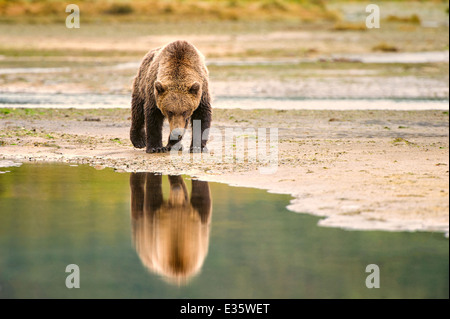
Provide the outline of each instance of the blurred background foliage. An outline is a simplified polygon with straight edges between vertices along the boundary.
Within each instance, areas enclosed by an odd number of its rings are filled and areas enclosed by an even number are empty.
[[[111,21],[124,22],[151,21],[218,21],[293,20],[300,20],[305,22],[328,21],[338,21],[342,18],[339,12],[332,8],[336,2],[361,3],[370,1],[357,0],[353,1],[296,0],[134,0],[95,0],[91,1],[85,0],[72,1],[52,0],[0,0],[0,22],[19,23],[57,23],[65,20],[67,15],[65,8],[70,2],[78,5],[83,18],[83,22],[98,22]],[[449,1],[436,0],[426,1],[415,0],[407,2],[424,2],[447,3]]]

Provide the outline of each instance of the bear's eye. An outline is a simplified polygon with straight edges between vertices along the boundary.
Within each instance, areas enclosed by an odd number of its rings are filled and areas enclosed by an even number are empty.
[[[169,111],[167,112],[169,113],[167,113],[169,117],[171,117],[175,114],[173,112]]]

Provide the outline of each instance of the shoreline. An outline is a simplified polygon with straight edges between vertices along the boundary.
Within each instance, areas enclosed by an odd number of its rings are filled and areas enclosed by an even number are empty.
[[[330,199],[330,204],[339,202],[334,198],[312,198],[308,193],[304,194],[291,191],[289,183],[279,183],[288,180],[272,180],[252,178],[258,171],[229,175],[214,175],[200,174],[195,170],[177,171],[167,170],[156,170],[151,172],[166,175],[185,175],[198,180],[210,182],[223,183],[233,187],[256,188],[275,194],[284,194],[293,197],[285,208],[294,213],[311,215],[321,217],[317,225],[324,227],[331,227],[354,231],[385,231],[408,232],[436,232],[443,233],[445,237],[449,239],[449,227],[444,215],[438,216],[413,218],[409,216],[406,220],[399,214],[393,217],[386,217],[369,209],[365,211],[361,210],[359,205],[352,204],[343,206],[339,212],[332,212],[333,207],[320,207],[313,201],[320,202]],[[37,163],[41,162],[50,163],[58,163],[82,165],[87,165],[100,170],[107,168],[114,169],[116,173],[149,172],[148,170],[136,170],[124,168],[122,163],[102,165],[96,164],[95,157],[83,156],[62,157],[53,159],[24,155],[19,155],[11,157],[1,157],[0,162],[9,160],[12,164],[0,168],[5,168],[29,162]],[[288,177],[289,173],[284,171],[282,176]]]
[[[443,232],[448,238],[449,220],[449,191],[448,112],[436,111],[375,111],[371,112],[345,111],[286,111],[280,112],[265,110],[216,110],[216,118],[213,124],[217,129],[251,127],[278,127],[279,136],[278,153],[278,168],[276,174],[264,175],[258,173],[259,163],[212,163],[198,160],[200,154],[189,155],[195,165],[188,161],[175,163],[168,154],[147,154],[142,150],[133,149],[128,139],[129,120],[127,110],[95,110],[95,116],[74,110],[41,110],[32,122],[22,119],[20,114],[8,114],[0,120],[0,158],[16,161],[38,161],[88,164],[97,169],[110,167],[119,172],[150,171],[166,174],[185,174],[202,180],[225,183],[233,186],[261,188],[270,192],[288,194],[293,197],[287,208],[297,213],[306,213],[323,217],[318,224],[322,226],[357,230],[426,231]],[[218,150],[219,143],[213,140],[207,145]]]
[[[436,98],[432,99],[418,98],[337,98],[330,97],[318,98],[298,98],[294,97],[280,98],[276,98],[240,96],[216,96],[214,99],[215,109],[231,109],[254,110],[260,109],[283,110],[325,110],[336,111],[357,110],[364,111],[380,110],[403,111],[430,110],[449,110],[449,98]],[[44,93],[29,92],[20,94],[12,93],[0,92],[0,107],[12,108],[67,109],[105,109],[112,108],[129,109],[129,95],[101,94],[78,94]]]

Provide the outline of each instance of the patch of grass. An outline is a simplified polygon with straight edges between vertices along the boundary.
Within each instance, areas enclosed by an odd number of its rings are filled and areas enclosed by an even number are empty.
[[[342,22],[338,22],[333,26],[333,30],[338,31],[364,31],[368,29],[364,23],[360,23]]]
[[[83,22],[114,21],[200,21],[223,20],[233,21],[240,20],[271,20],[302,19],[310,21],[314,21],[319,19],[332,20],[336,19],[336,14],[327,10],[323,0],[247,0],[243,1],[217,0],[189,0],[175,1],[145,0],[100,0],[86,1],[81,0],[75,3],[79,6]],[[0,0],[0,21],[8,23],[45,23],[64,22],[67,15],[64,9],[67,3],[61,0],[22,0],[14,1]]]
[[[114,139],[110,139],[110,141],[115,142],[119,144],[123,144],[123,142],[119,139],[121,138],[112,138]]]
[[[103,11],[106,12],[104,13],[115,15],[125,15],[130,14],[134,12],[134,9],[131,4],[125,3],[112,3],[110,7]]]
[[[40,136],[39,135],[39,133],[34,129],[30,130],[23,128],[22,133],[21,131],[22,135],[24,135],[36,137]],[[20,136],[19,134],[18,136]]]
[[[0,114],[6,115],[11,113],[11,109],[5,108],[0,108]]]
[[[394,15],[389,15],[386,19],[387,22],[402,23],[420,24],[421,22],[421,21],[420,17],[416,14],[412,14],[412,15],[405,17],[401,17]]]
[[[24,111],[26,115],[36,115],[37,113],[36,109],[25,108]]]
[[[275,65],[244,65],[240,66],[226,65],[208,65],[211,81],[229,80],[259,80],[263,79],[280,80],[287,80],[303,78],[319,78],[329,74],[338,77],[348,77],[350,71],[356,69],[361,73],[354,75],[352,73],[351,77],[392,76],[417,76],[419,73],[421,77],[441,77],[448,76],[448,63],[428,63],[418,64],[382,63],[371,63],[341,62],[339,63],[328,61],[322,62],[311,62],[294,63]],[[280,56],[287,57],[287,55],[280,52]],[[261,52],[262,56],[266,57],[266,52]],[[367,70],[367,74],[362,72]]]
[[[43,143],[39,142],[35,142],[32,144],[36,147],[50,147],[59,149],[62,148],[58,145],[54,143],[50,143],[46,142]]]
[[[288,9],[287,5],[286,7],[286,2],[285,2],[278,0],[267,0],[261,3],[260,8],[268,10],[276,10],[287,11]]]
[[[128,109],[87,109],[83,110],[79,109],[54,109],[36,108],[32,109],[28,108],[17,108],[3,108],[8,114],[2,116],[3,112],[0,112],[0,118],[25,119],[29,119],[31,114],[36,119],[45,119],[54,120],[63,119],[68,121],[71,120],[84,120],[85,117],[98,117],[100,116],[106,120],[110,119],[114,119],[115,121],[128,119],[130,112]]]
[[[393,144],[397,144],[404,143],[407,145],[411,145],[415,144],[403,138],[399,137],[397,138],[395,138],[392,142]]]
[[[100,50],[78,49],[72,49],[68,50],[64,49],[54,49],[32,48],[15,48],[0,46],[0,55],[11,57],[64,57],[68,56],[73,57],[124,57],[129,56],[138,57],[142,57],[145,53],[144,51],[134,50],[125,51],[123,50]]]
[[[390,52],[398,52],[399,50],[396,46],[388,44],[384,42],[382,42],[372,47],[372,51]]]

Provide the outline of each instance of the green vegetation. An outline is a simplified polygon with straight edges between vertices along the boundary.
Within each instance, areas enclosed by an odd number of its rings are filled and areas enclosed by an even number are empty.
[[[430,110],[422,111],[406,111],[372,110],[369,112],[362,110],[336,111],[330,110],[283,110],[261,109],[250,110],[234,109],[214,109],[214,120],[218,122],[232,122],[244,120],[248,122],[253,122],[270,118],[275,127],[278,120],[286,124],[286,121],[299,124],[302,119],[339,119],[339,122],[377,119],[382,118],[386,119],[390,122],[406,121],[410,118],[420,118],[424,121],[448,122],[448,111],[434,111]],[[33,109],[21,108],[2,108],[0,111],[0,119],[13,119],[17,120],[26,119],[30,119],[29,114],[33,113],[33,119],[38,120],[58,120],[63,119],[66,121],[84,121],[86,117],[99,118],[103,122],[113,122],[115,123],[126,122],[130,120],[130,110],[113,108],[109,109],[63,109],[37,108]],[[390,129],[387,126],[383,129]]]
[[[403,138],[399,137],[400,138],[396,138],[391,142],[395,145],[397,145],[403,143],[407,145],[411,145],[415,144]]]
[[[92,1],[82,0],[77,2],[83,17],[83,22],[116,21],[178,21],[182,20],[189,21],[228,20],[232,21],[241,20],[267,20],[302,19],[306,21],[314,21],[320,19],[333,20],[337,19],[337,15],[333,12],[326,10],[325,1],[319,0],[242,0],[238,1],[234,0],[175,0],[171,1],[143,0],[132,1],[128,0],[96,0]],[[31,1],[21,0],[16,1],[0,0],[0,16],[3,22],[51,23],[65,21],[66,15],[65,11],[66,1],[38,0]]]
[[[35,120],[49,119],[47,120],[56,119],[54,120],[63,118],[67,120],[83,121],[87,117],[96,117],[101,116],[101,118],[106,120],[112,118],[116,120],[125,119],[129,118],[129,110],[121,109],[71,109],[31,108],[0,108],[0,119],[14,118],[17,119],[29,119],[31,114]]]
[[[267,78],[283,80],[310,77],[322,77],[326,75],[337,77],[344,77],[349,75],[352,70],[359,70],[359,75],[352,74],[352,78],[360,76],[366,77],[375,76],[414,76],[419,74],[423,77],[439,77],[448,75],[448,64],[444,63],[435,63],[431,64],[427,63],[419,64],[395,63],[375,63],[335,62],[306,62],[304,63],[298,63],[274,65],[226,66],[218,66],[214,65],[208,66],[213,80],[233,79],[240,80],[250,80]]]
[[[2,46],[0,44],[0,55],[3,55],[13,57],[78,57],[119,57],[128,56],[142,57],[144,51],[128,50],[100,50],[78,49],[70,49],[72,50],[62,49],[28,48],[14,48]]]
[[[400,50],[396,47],[396,46],[388,44],[384,42],[382,42],[376,45],[372,48],[373,51],[390,52],[396,52]]]
[[[119,144],[123,144],[123,143],[120,138],[113,138],[111,139],[109,140],[111,141]]]
[[[103,12],[107,14],[118,15],[126,15],[130,14],[134,12],[134,7],[129,3],[112,3],[109,7],[104,10]]]
[[[386,21],[391,22],[400,22],[405,23],[420,24],[421,22],[421,21],[420,17],[416,14],[412,14],[411,16],[405,17],[401,17],[394,15],[389,15],[386,19]]]
[[[326,21],[337,21],[341,20],[341,14],[329,8],[329,4],[349,2],[347,1],[300,0],[164,0],[80,0],[75,3],[79,6],[82,15],[83,23],[90,22],[96,23],[101,22],[123,22],[128,21],[139,22],[150,21],[154,22],[169,21],[217,21],[294,20],[306,22]],[[64,11],[68,2],[61,0],[0,0],[0,22],[11,23],[59,23],[64,22],[68,14]],[[416,13],[409,16],[399,16],[391,13],[384,21],[400,23],[420,24],[421,19]],[[336,24],[336,30],[360,30],[360,26],[356,24],[344,24]],[[435,3],[446,3],[442,0],[436,0]],[[368,2],[360,0],[365,4]]]
[[[339,22],[334,25],[333,29],[337,31],[366,31],[367,29],[365,23],[357,23],[343,22]]]
[[[3,115],[7,115],[11,113],[11,109],[7,108],[0,108],[0,116]]]

